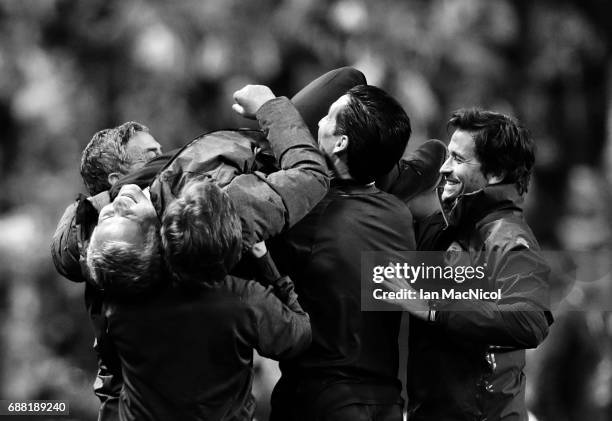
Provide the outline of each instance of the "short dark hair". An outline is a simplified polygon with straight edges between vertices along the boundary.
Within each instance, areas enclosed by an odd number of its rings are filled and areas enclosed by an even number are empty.
[[[123,241],[107,241],[101,244],[91,241],[87,251],[87,265],[91,277],[95,283],[104,290],[105,296],[114,299],[122,299],[131,298],[152,290],[163,281],[162,266],[162,259],[159,234],[159,223],[149,225],[145,237],[144,244],[134,244]]]
[[[164,253],[169,268],[175,276],[179,284],[190,286],[222,280],[239,260],[242,244],[242,225],[232,202],[226,192],[222,191],[216,183],[208,179],[188,183],[176,199],[166,208],[162,220],[161,234]]]
[[[347,164],[350,175],[358,182],[367,183],[374,181],[378,177],[387,174],[399,160],[403,154],[411,134],[410,120],[406,113],[399,103],[382,89],[369,85],[358,85],[347,92],[349,99],[348,104],[337,114],[335,135],[346,135],[349,140],[347,151]]]
[[[122,124],[116,127],[102,130],[94,134],[82,153],[80,171],[87,190],[90,195],[94,195],[109,189],[111,187],[108,181],[108,177],[112,172],[117,172],[123,175],[127,174],[130,170],[132,163],[132,159],[127,152],[127,143],[136,132],[148,132],[149,128],[139,123],[130,121]]]
[[[535,146],[529,131],[521,125],[519,121],[513,118],[499,113],[473,108],[454,111],[448,123],[449,128],[462,130],[471,134],[475,143],[475,154],[481,164],[481,170],[484,175],[504,175],[503,183],[515,183],[519,194],[527,193],[532,170],[535,162]]]

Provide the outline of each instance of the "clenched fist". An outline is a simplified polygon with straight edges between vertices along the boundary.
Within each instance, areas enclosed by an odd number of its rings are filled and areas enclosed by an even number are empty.
[[[255,114],[263,104],[270,100],[275,98],[275,96],[269,87],[262,85],[247,85],[234,93],[233,98],[235,102],[232,106],[234,111],[246,118],[255,119]]]

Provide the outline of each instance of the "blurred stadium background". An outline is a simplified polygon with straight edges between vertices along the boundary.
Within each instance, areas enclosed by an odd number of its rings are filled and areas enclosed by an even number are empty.
[[[475,104],[517,116],[530,128],[538,144],[537,167],[527,205],[528,219],[544,249],[586,251],[607,266],[611,260],[612,126],[612,3],[604,0],[409,0],[182,0],[177,2],[133,0],[3,0],[0,5],[0,399],[64,399],[71,402],[71,419],[88,421],[96,418],[97,403],[91,390],[96,366],[91,344],[93,338],[83,303],[82,285],[69,283],[54,272],[48,244],[62,211],[78,192],[84,191],[78,170],[80,153],[95,131],[132,119],[147,125],[167,151],[206,131],[248,124],[231,112],[231,94],[246,83],[269,84],[277,95],[290,95],[314,77],[337,66],[352,65],[363,71],[371,84],[381,86],[400,99],[415,127],[410,148],[431,137],[448,140],[445,124],[452,109]],[[571,291],[567,301],[556,310],[557,321],[544,345],[529,354],[527,398],[531,412],[540,420],[612,420],[612,320],[609,314],[584,305],[594,296],[602,309],[612,309],[612,282],[609,271],[602,270],[587,283],[558,286]],[[261,397],[260,418],[265,419],[268,389],[275,375],[274,366],[265,361],[258,366],[257,394]]]

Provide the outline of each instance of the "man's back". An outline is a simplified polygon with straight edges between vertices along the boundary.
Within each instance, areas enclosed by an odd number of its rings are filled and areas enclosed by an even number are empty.
[[[309,336],[303,328],[308,325],[306,314],[292,311],[273,295],[272,291],[255,282],[227,276],[223,281],[194,290],[185,291],[177,288],[169,287],[136,304],[114,303],[107,307],[108,330],[121,356],[124,373],[124,388],[121,394],[120,415],[122,420],[148,419],[153,420],[179,419],[184,420],[250,420],[254,406],[251,395],[253,347],[265,356],[276,357],[291,355],[308,343]]]
[[[286,234],[283,245],[276,250],[277,259],[293,277],[304,308],[310,315],[313,332],[313,342],[310,348],[298,357],[280,364],[283,376],[275,394],[279,397],[286,385],[298,383],[305,395],[298,398],[307,410],[317,410],[311,406],[336,407],[353,403],[394,404],[400,401],[401,386],[397,378],[398,360],[397,342],[400,320],[400,312],[361,312],[361,252],[366,251],[392,252],[415,249],[411,215],[406,206],[394,197],[373,187],[348,183],[336,184],[310,214]]]

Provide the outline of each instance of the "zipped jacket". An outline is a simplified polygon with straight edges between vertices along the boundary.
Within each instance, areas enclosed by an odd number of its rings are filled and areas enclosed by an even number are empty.
[[[434,322],[425,322],[412,317],[410,323],[408,373],[409,420],[528,420],[525,405],[525,349],[537,347],[547,335],[552,319],[548,301],[550,268],[542,256],[537,241],[524,219],[520,204],[522,200],[513,185],[495,185],[460,197],[448,215],[449,230],[452,234],[448,250],[467,252],[471,266],[484,265],[486,275],[482,280],[466,281],[462,288],[502,292],[498,300],[436,300],[429,304],[438,311]],[[418,239],[418,243],[432,243]],[[423,233],[426,229],[416,230]]]

